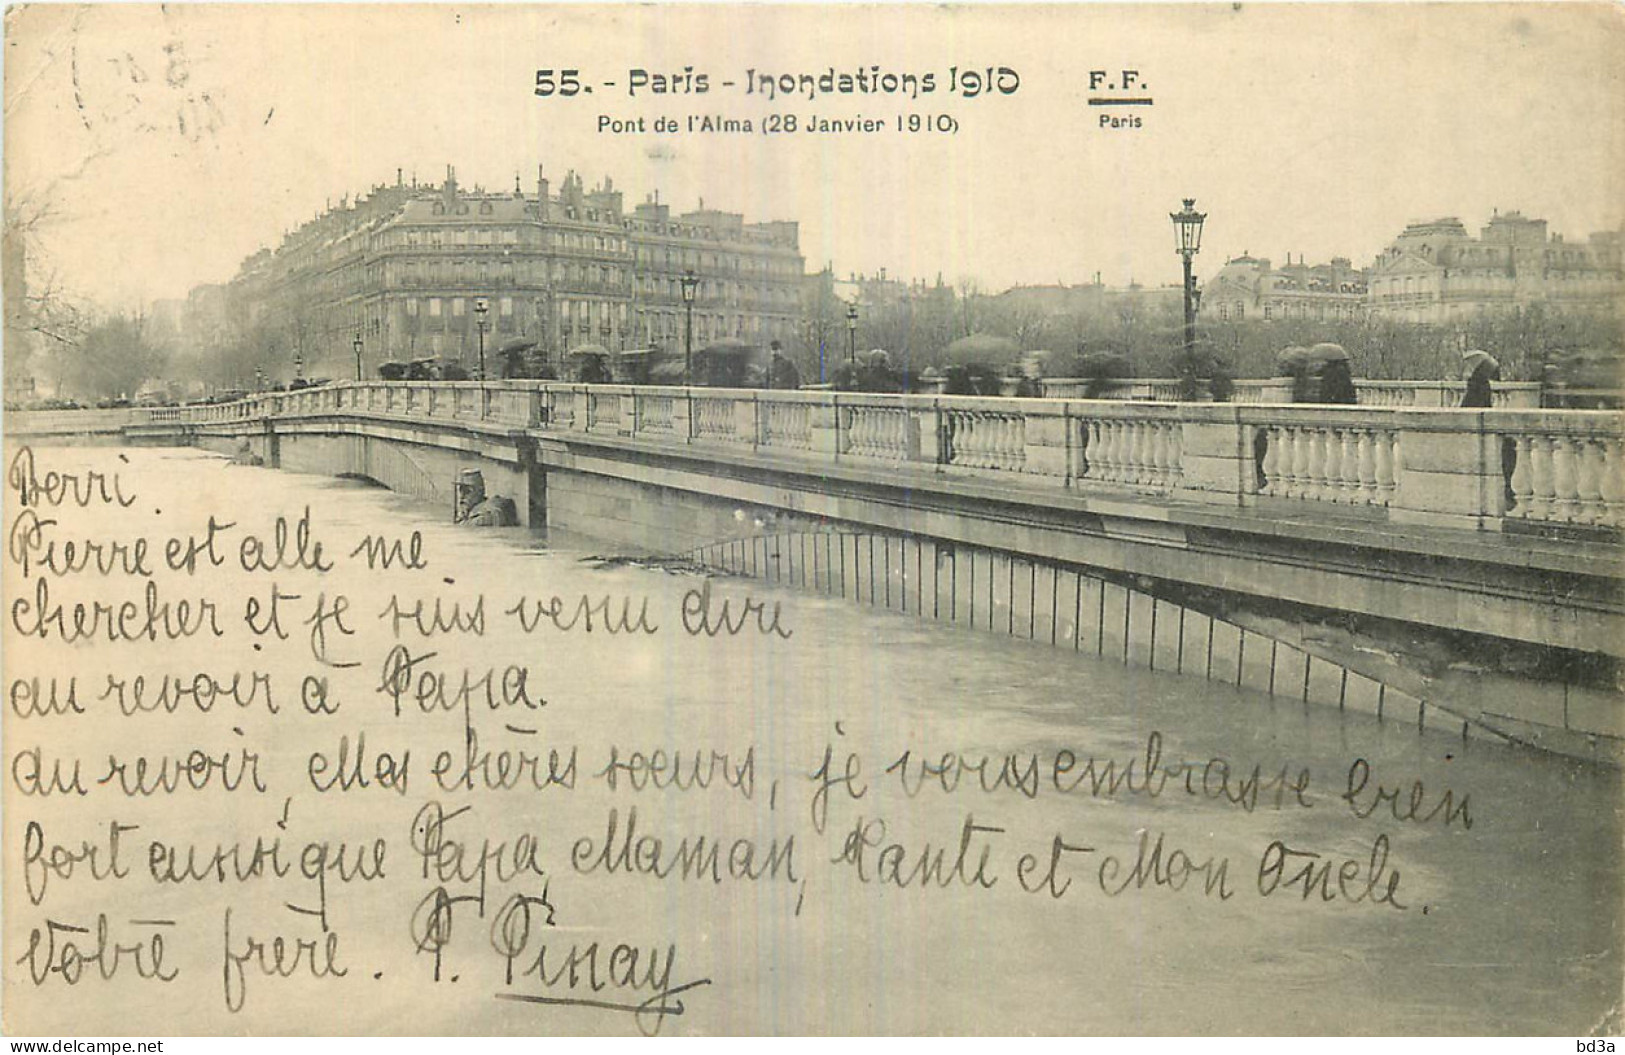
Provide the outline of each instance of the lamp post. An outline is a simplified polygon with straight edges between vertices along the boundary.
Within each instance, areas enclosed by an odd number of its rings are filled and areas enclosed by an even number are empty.
[[[693,330],[692,326],[693,308],[696,297],[699,281],[693,270],[687,270],[680,281],[682,298],[685,306],[685,359],[684,382],[685,386],[692,386],[692,344]]]
[[[360,382],[363,378],[362,356],[363,350],[363,340],[361,334],[357,332],[353,341],[353,347],[355,358],[356,381]]]
[[[1199,251],[1203,226],[1207,215],[1194,210],[1195,199],[1183,199],[1183,209],[1177,213],[1170,213],[1170,218],[1175,226],[1178,246],[1177,251],[1183,258],[1184,355],[1188,366],[1194,367],[1195,347],[1195,318],[1198,299],[1192,267],[1193,256]]]
[[[302,352],[296,351],[294,356],[295,378],[296,381],[301,381],[303,377],[304,361]]]
[[[855,339],[858,316],[858,311],[856,303],[849,305],[846,315],[849,338],[849,363],[855,364]]]
[[[485,339],[486,317],[489,310],[488,298],[480,297],[475,300],[474,309],[478,334],[479,377],[482,384],[486,379],[485,346]]]

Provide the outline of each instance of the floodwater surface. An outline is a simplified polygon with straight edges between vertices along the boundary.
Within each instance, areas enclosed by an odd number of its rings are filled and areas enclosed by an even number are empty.
[[[100,1033],[1566,1033],[1620,1028],[1621,776],[1588,764],[1088,657],[725,576],[597,560],[613,548],[526,531],[460,529],[440,510],[359,483],[242,467],[193,451],[34,450],[35,469],[118,480],[110,501],[7,491],[5,1023],[12,1033]],[[130,567],[135,539],[148,539],[145,567]]]

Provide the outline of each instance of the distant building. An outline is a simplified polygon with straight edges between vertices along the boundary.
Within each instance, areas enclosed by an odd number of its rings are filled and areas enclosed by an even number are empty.
[[[492,353],[513,340],[532,342],[553,359],[586,344],[617,350],[680,341],[685,310],[679,280],[690,269],[700,281],[693,313],[695,342],[736,338],[762,344],[795,331],[803,266],[795,222],[748,224],[738,214],[703,209],[675,216],[653,199],[628,214],[610,180],[588,191],[572,171],[555,194],[539,169],[534,192],[495,193],[463,189],[450,167],[441,186],[397,181],[351,203],[347,199],[287,235],[278,247],[251,255],[226,289],[224,304],[195,304],[198,316],[226,315],[240,332],[257,325],[274,329],[277,355],[299,360],[307,375],[348,376],[354,337],[361,336],[367,363],[443,356],[475,366],[479,339],[477,301],[485,297],[487,370],[496,372]]]
[[[1048,317],[1069,316],[1091,316],[1104,311],[1107,297],[1107,287],[1099,282],[1076,285],[1053,284],[1048,285],[1014,286],[992,298],[994,302],[1016,311],[1032,311]]]
[[[1338,257],[1325,264],[1307,265],[1301,255],[1295,264],[1289,253],[1286,265],[1276,270],[1268,258],[1255,258],[1245,253],[1228,261],[1202,291],[1199,311],[1210,321],[1231,321],[1303,319],[1325,321],[1358,317],[1363,311],[1368,289],[1366,273],[1353,268],[1349,259]]]
[[[1548,234],[1546,221],[1512,212],[1494,215],[1474,239],[1456,216],[1409,225],[1377,258],[1371,270],[1368,310],[1373,317],[1434,324],[1463,319],[1484,311],[1504,311],[1540,303],[1563,310],[1617,311],[1625,294],[1620,231],[1593,234],[1586,243],[1566,243],[1561,236]]]

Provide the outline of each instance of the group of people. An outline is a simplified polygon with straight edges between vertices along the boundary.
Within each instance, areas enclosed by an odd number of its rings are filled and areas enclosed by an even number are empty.
[[[1292,400],[1296,403],[1356,404],[1358,399],[1349,356],[1341,346],[1323,342],[1310,348],[1287,348],[1277,359],[1283,374],[1293,380]],[[1500,380],[1499,363],[1486,352],[1474,349],[1462,354],[1462,368],[1466,386],[1461,408],[1490,408],[1493,404],[1492,382]]]

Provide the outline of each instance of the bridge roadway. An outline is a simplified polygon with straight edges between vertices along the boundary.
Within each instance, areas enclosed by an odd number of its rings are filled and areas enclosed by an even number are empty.
[[[921,537],[1081,569],[1204,611],[1478,718],[1481,712],[1521,738],[1617,748],[1625,742],[1625,702],[1617,691],[1625,647],[1625,566],[1617,537],[1625,511],[1625,427],[1614,413],[1525,409],[1476,410],[874,395],[518,382],[458,383],[371,382],[266,395],[217,406],[8,416],[7,432],[39,442],[98,433],[133,443],[194,444],[230,453],[246,447],[270,465],[303,471],[361,475],[448,506],[458,471],[479,467],[491,492],[513,497],[527,519],[647,552],[684,553],[722,538],[832,529]]]

